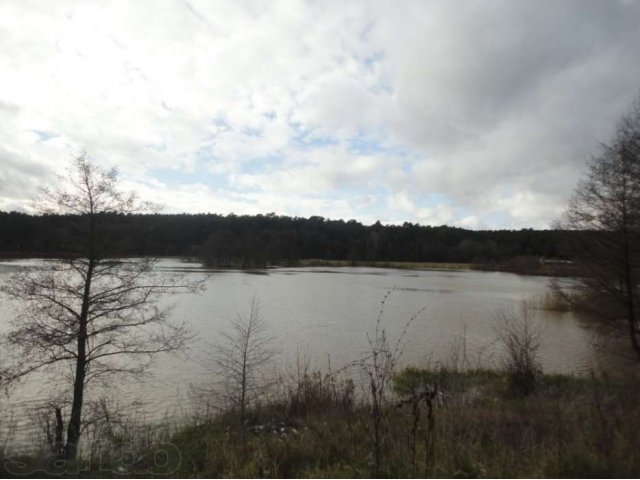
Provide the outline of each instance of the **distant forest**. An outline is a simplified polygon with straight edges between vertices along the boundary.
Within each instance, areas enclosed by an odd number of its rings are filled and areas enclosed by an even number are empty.
[[[213,267],[240,267],[247,268],[281,264],[292,264],[301,259],[343,260],[357,262],[365,261],[487,263],[505,262],[516,257],[566,258],[565,233],[557,230],[493,230],[477,231],[445,226],[422,226],[406,222],[402,226],[376,224],[366,226],[354,220],[330,220],[316,216],[308,218],[268,215],[166,214],[120,215],[113,214],[102,224],[108,226],[101,234],[109,239],[121,255],[185,256],[196,257]],[[52,215],[36,216],[15,212],[0,212],[0,256],[50,256],[77,252],[78,217]]]

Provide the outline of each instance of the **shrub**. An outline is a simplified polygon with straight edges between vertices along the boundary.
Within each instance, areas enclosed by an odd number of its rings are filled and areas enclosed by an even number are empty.
[[[508,376],[510,393],[522,396],[527,396],[535,391],[538,378],[541,374],[542,370],[537,358],[540,345],[540,328],[534,325],[527,310],[527,305],[523,303],[520,315],[514,312],[504,313],[500,315],[499,337],[505,349],[504,366]]]

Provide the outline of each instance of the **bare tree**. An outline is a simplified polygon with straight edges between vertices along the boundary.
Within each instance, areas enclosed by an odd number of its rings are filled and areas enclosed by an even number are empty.
[[[603,146],[600,155],[592,159],[585,176],[576,189],[560,225],[564,229],[578,231],[569,236],[575,256],[586,272],[581,285],[584,295],[577,298],[588,299],[582,306],[590,309],[601,324],[611,331],[624,332],[628,335],[632,349],[640,358],[640,293],[639,289],[640,241],[640,97],[619,123],[613,140]]]
[[[20,270],[1,291],[20,302],[22,308],[5,340],[15,354],[13,365],[5,380],[12,381],[36,371],[47,370],[61,371],[56,367],[65,366],[67,374],[71,372],[72,390],[71,407],[63,452],[66,459],[75,459],[81,432],[82,412],[86,388],[93,381],[110,379],[113,375],[142,373],[155,353],[181,349],[189,338],[185,325],[174,323],[169,316],[170,309],[159,302],[164,294],[197,288],[196,284],[187,284],[179,277],[161,276],[153,272],[154,258],[117,259],[119,234],[114,234],[114,220],[119,215],[143,211],[148,207],[139,202],[134,194],[125,195],[117,189],[117,170],[103,171],[96,167],[82,154],[76,158],[68,176],[61,178],[62,186],[55,190],[43,190],[42,195],[35,203],[40,213],[68,215],[69,225],[68,241],[63,254],[58,259],[45,262],[42,268]]]
[[[267,326],[260,314],[260,305],[258,300],[254,297],[251,302],[248,315],[244,316],[238,314],[236,320],[232,322],[231,331],[222,335],[223,342],[214,346],[214,350],[210,359],[219,372],[222,379],[222,394],[227,402],[239,411],[241,426],[246,418],[246,409],[252,397],[270,384],[264,368],[276,353],[272,346],[272,338],[268,335]]]

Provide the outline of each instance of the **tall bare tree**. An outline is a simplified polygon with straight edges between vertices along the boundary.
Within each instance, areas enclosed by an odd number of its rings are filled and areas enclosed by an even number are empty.
[[[21,305],[21,312],[13,321],[13,328],[4,339],[15,354],[15,360],[5,380],[15,380],[33,372],[44,370],[60,371],[59,366],[63,364],[72,375],[72,398],[63,454],[66,459],[75,459],[81,434],[82,410],[87,386],[95,380],[107,380],[115,374],[141,374],[155,353],[181,349],[189,337],[184,325],[172,322],[168,308],[161,303],[161,296],[171,292],[197,288],[195,284],[187,284],[179,277],[155,274],[153,270],[154,258],[117,258],[119,239],[124,237],[113,230],[118,215],[143,211],[148,207],[138,201],[135,194],[124,194],[118,189],[116,169],[104,171],[94,166],[83,153],[76,158],[67,176],[61,178],[61,186],[55,190],[45,189],[35,205],[41,213],[68,215],[69,225],[66,246],[57,259],[45,262],[42,268],[19,270],[2,290]]]
[[[576,258],[584,268],[585,274],[582,280],[583,297],[588,299],[585,305],[591,310],[602,325],[611,331],[624,332],[628,337],[633,351],[640,357],[640,198],[640,97],[633,104],[630,110],[619,122],[614,138],[602,147],[601,153],[590,162],[585,176],[577,187],[566,211],[561,226],[566,229],[575,230],[570,237]]]

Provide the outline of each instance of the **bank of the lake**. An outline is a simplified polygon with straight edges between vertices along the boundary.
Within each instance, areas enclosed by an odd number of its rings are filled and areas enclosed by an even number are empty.
[[[313,258],[306,258],[273,264],[266,262],[248,267],[239,261],[225,264],[206,265],[197,256],[179,257],[182,262],[193,264],[203,264],[210,268],[218,270],[238,270],[255,271],[286,267],[300,268],[313,267],[321,267],[336,268],[349,267],[412,270],[468,270],[513,273],[524,275],[565,277],[575,277],[581,275],[579,267],[571,262],[531,256],[520,256],[507,258],[499,261],[483,262],[420,262],[398,261],[348,260]],[[0,252],[0,262],[4,261],[38,259],[47,259],[54,260],[61,256],[43,252]],[[174,256],[156,256],[152,258],[164,260],[178,258]]]
[[[414,383],[416,396],[409,395],[411,388],[406,380],[397,400],[384,405],[380,414],[379,437],[380,459],[376,467],[375,415],[369,403],[348,403],[343,386],[319,378],[303,384],[284,401],[255,409],[250,421],[251,433],[245,440],[239,434],[235,418],[232,414],[180,432],[171,439],[183,454],[178,473],[201,477],[255,477],[322,478],[359,477],[424,478],[476,478],[639,477],[640,457],[637,453],[640,427],[640,396],[636,382],[630,379],[597,379],[555,375],[541,376],[535,394],[525,397],[514,396],[510,391],[508,375],[493,371],[454,372],[441,370],[426,375],[440,390],[430,408],[420,395],[422,384]]]
[[[364,478],[379,475],[385,477],[496,478],[639,477],[640,457],[637,452],[640,428],[640,393],[637,388],[637,378],[581,377],[546,375],[539,377],[535,393],[524,397],[516,395],[509,387],[509,375],[500,372],[479,370],[463,372],[441,369],[428,371],[416,369],[399,373],[394,382],[394,393],[375,417],[367,400],[357,400],[349,382],[342,378],[314,375],[300,378],[279,397],[253,407],[243,428],[232,411],[214,417],[194,416],[188,426],[152,434],[153,429],[126,429],[114,424],[112,429],[105,429],[101,454],[81,459],[78,464],[56,468],[50,454],[21,458],[22,463],[5,462],[13,472],[60,474],[78,472],[83,476],[115,477],[121,475],[171,476],[185,478]],[[439,393],[428,403],[420,393],[436,385]],[[128,445],[128,451],[110,447],[110,441]],[[378,420],[378,437],[373,433]]]

